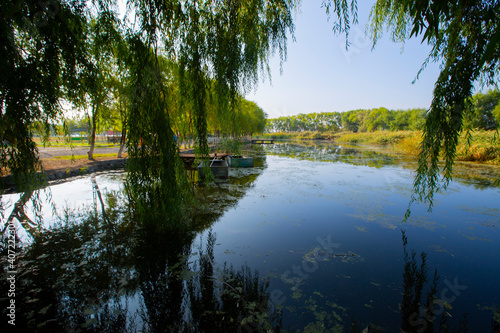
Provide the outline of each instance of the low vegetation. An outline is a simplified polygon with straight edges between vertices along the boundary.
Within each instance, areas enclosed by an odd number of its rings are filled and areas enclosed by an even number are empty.
[[[500,140],[496,131],[471,131],[469,141],[467,137],[469,135],[465,132],[461,133],[457,147],[455,161],[471,162],[478,162],[496,165],[500,165]],[[421,139],[421,132],[408,132],[403,138],[395,143],[394,148],[395,150],[400,152],[414,155],[418,155]]]
[[[73,160],[84,159],[88,159],[88,155],[66,155],[62,156],[54,156],[53,159],[58,160]],[[97,158],[109,158],[111,157],[116,158],[116,153],[105,153],[101,154],[94,154],[94,157]],[[126,154],[124,154],[124,157],[126,157]]]
[[[419,154],[422,135],[422,131],[398,131],[350,132],[316,132],[307,131],[298,133],[266,133],[260,137],[268,139],[305,140],[333,140],[340,143],[358,144],[367,145],[386,145],[392,151],[416,156]],[[470,132],[470,146],[465,132],[461,134],[456,152],[456,161],[488,163],[486,164],[500,165],[500,137],[496,131],[475,130]]]

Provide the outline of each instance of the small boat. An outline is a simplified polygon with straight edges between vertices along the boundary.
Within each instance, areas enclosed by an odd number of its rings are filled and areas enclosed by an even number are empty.
[[[211,171],[215,178],[229,179],[228,178],[228,169],[229,169],[227,161],[223,160],[213,159],[209,161],[207,161],[211,164],[209,166]],[[198,172],[201,179],[205,179],[204,168],[204,163],[208,163],[207,162],[203,162],[199,164],[198,168]]]
[[[226,158],[228,158],[228,163],[230,167],[253,167],[254,163],[253,158],[239,155],[230,155]]]

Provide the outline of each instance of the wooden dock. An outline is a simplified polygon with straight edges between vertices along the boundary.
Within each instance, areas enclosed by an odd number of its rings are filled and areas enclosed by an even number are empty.
[[[274,143],[274,139],[252,139],[251,142],[253,144],[272,144]]]
[[[185,165],[191,165],[194,163],[196,156],[194,153],[182,153],[182,151],[179,155]],[[218,158],[216,159],[224,159],[230,154],[224,153],[211,153],[210,155],[209,153],[210,159]]]

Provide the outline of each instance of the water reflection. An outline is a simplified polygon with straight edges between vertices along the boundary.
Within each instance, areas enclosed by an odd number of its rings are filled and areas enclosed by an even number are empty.
[[[382,147],[372,146],[359,146],[350,144],[344,145],[332,144],[331,142],[315,141],[285,141],[266,146],[266,151],[270,155],[294,158],[311,161],[328,162],[340,162],[360,166],[366,166],[379,168],[396,165],[415,170],[416,166],[416,158],[408,155],[400,154]],[[471,184],[476,188],[481,189],[492,187],[500,187],[500,169],[498,166],[475,163],[460,162],[456,162],[454,168],[454,178],[459,181],[464,183]]]
[[[108,204],[112,200],[108,200],[107,222],[102,214],[97,217],[91,212],[79,216],[68,214],[60,226],[36,234],[28,251],[18,258],[16,294],[16,306],[19,310],[16,317],[16,329],[22,331],[56,332],[60,331],[115,332],[172,332],[235,331],[239,327],[272,329],[273,325],[267,313],[267,294],[268,280],[260,278],[258,273],[245,266],[238,269],[226,265],[218,269],[213,256],[215,235],[210,234],[205,249],[200,249],[197,256],[191,253],[191,247],[196,234],[186,229],[137,229],[124,210]],[[7,281],[4,277],[1,281],[3,291]],[[3,329],[9,329],[8,325],[2,320]],[[71,223],[81,218],[85,220],[80,223]]]
[[[282,142],[267,146],[267,153],[270,155],[294,158],[311,161],[328,162],[341,162],[356,165],[362,165],[379,168],[386,166],[394,165],[401,162],[401,157],[393,156],[384,153],[380,151],[367,149],[360,149],[358,147],[347,145],[333,145],[327,142],[297,142],[294,141],[290,142]]]
[[[198,181],[195,172],[190,173],[192,190],[197,204],[188,217],[190,223],[162,229],[139,219],[121,191],[105,191],[99,177],[90,180],[86,186],[93,188],[93,202],[78,210],[66,210],[57,225],[33,235],[33,242],[18,258],[19,267],[16,276],[16,327],[19,331],[158,332],[217,332],[290,331],[325,332],[340,331],[365,332],[388,331],[425,332],[466,331],[474,304],[489,305],[488,314],[480,317],[489,328],[492,313],[497,316],[495,286],[485,274],[474,274],[479,269],[494,275],[497,270],[492,242],[476,242],[452,233],[456,225],[462,233],[472,220],[453,224],[448,220],[468,214],[477,219],[477,230],[485,221],[470,198],[478,192],[466,196],[467,208],[454,196],[450,208],[460,207],[456,215],[444,214],[432,219],[441,222],[447,228],[420,228],[428,224],[403,225],[410,230],[401,237],[397,226],[397,212],[388,211],[389,204],[403,197],[410,181],[401,174],[400,186],[394,190],[395,177],[388,192],[383,173],[398,171],[394,165],[386,169],[364,167],[369,160],[386,157],[373,155],[353,152],[348,160],[359,163],[360,167],[315,162],[335,156],[350,155],[338,147],[306,148],[288,146],[286,154],[300,159],[271,157],[266,161],[261,150],[255,153],[262,158],[254,169],[232,170],[229,180],[217,181],[208,187]],[[9,290],[7,249],[3,242],[1,289]],[[339,246],[330,252],[314,249],[319,235],[322,240],[331,236]],[[440,252],[426,256],[409,249],[408,243],[420,250],[433,243]],[[492,208],[484,212],[497,224],[498,212]],[[491,331],[499,332],[498,320],[491,323]],[[488,231],[494,241],[498,238],[492,225]],[[453,195],[469,191],[469,187],[461,186]],[[1,298],[0,305],[5,310],[10,299]],[[6,321],[1,321],[0,331],[10,328]],[[307,148],[314,156],[312,164],[308,158]],[[273,297],[274,291],[281,291],[280,297]],[[460,295],[451,293],[450,284]],[[438,268],[440,276],[431,274]],[[480,198],[481,205],[490,205]],[[285,149],[269,146],[265,149]]]
[[[9,276],[14,273],[16,281],[14,299],[16,308],[15,325],[16,331],[56,332],[61,331],[114,332],[166,332],[233,331],[237,329],[264,330],[276,328],[276,320],[268,315],[266,292],[269,282],[247,266],[237,268],[222,264],[221,268],[214,260],[213,249],[216,239],[214,234],[209,235],[205,249],[199,249],[198,256],[191,252],[198,231],[206,229],[243,196],[265,166],[261,155],[260,166],[226,182],[196,189],[197,203],[190,224],[180,223],[173,228],[137,220],[138,216],[122,192],[102,192],[95,176],[91,176],[93,204],[77,210],[66,209],[61,215],[62,219],[50,228],[34,231],[29,224],[21,224],[31,236],[33,242],[21,248],[20,238],[16,238],[17,253],[15,274],[9,267],[7,237],[1,243],[1,290],[9,290]],[[25,201],[30,197],[22,195],[11,216],[23,221]],[[0,304],[5,318],[10,299],[2,298]],[[14,327],[2,319],[0,326],[4,332]]]

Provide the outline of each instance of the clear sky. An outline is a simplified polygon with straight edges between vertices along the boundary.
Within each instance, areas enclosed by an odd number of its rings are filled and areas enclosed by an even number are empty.
[[[391,109],[427,108],[431,105],[433,87],[439,73],[439,66],[435,63],[429,64],[416,82],[412,84],[422,64],[429,53],[430,47],[420,43],[420,38],[407,41],[402,52],[402,45],[391,42],[388,32],[372,51],[372,42],[365,34],[365,29],[374,0],[358,0],[359,24],[351,27],[349,39],[351,43],[349,50],[345,50],[345,35],[337,36],[332,32],[333,23],[329,21],[320,0],[303,0],[299,11],[295,16],[295,31],[296,43],[289,38],[287,59],[283,66],[283,75],[280,75],[279,56],[271,58],[272,83],[269,79],[261,80],[257,88],[247,93],[246,98],[255,102],[272,118],[302,113],[342,111],[383,107]]]

